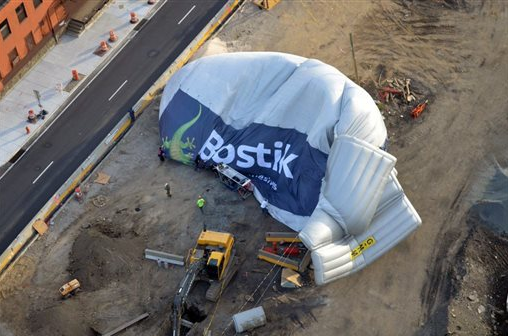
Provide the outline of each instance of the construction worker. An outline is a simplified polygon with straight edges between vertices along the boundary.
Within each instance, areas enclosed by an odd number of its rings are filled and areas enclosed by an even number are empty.
[[[263,199],[263,200],[260,205],[261,210],[265,217],[267,217],[269,215],[267,207],[268,203],[267,199]]]
[[[196,203],[196,204],[201,212],[204,214],[204,212],[203,208],[205,204],[206,203],[204,198],[200,195],[199,195],[197,200]]]
[[[158,152],[158,156],[161,162],[163,162],[165,159],[165,155],[164,151],[163,146],[159,146]]]
[[[28,121],[28,122],[32,123],[36,123],[37,119],[35,118],[37,118],[34,111],[33,110],[29,110],[27,119]]]
[[[79,203],[82,203],[83,199],[83,194],[80,187],[79,186],[75,188],[75,196]]]
[[[195,165],[195,169],[194,170],[196,171],[201,168],[202,163],[203,161],[200,156],[201,155],[197,154],[194,161]]]
[[[164,188],[165,188],[167,196],[168,197],[172,197],[170,185],[169,183],[166,183]]]

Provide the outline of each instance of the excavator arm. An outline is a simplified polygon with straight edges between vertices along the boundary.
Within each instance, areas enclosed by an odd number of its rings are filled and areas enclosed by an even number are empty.
[[[199,260],[199,261],[192,263],[189,267],[183,279],[181,281],[177,293],[174,298],[173,307],[173,314],[172,318],[173,322],[172,324],[173,328],[172,336],[180,336],[181,325],[181,321],[185,303],[187,297],[198,274],[202,271],[206,264],[206,260]]]

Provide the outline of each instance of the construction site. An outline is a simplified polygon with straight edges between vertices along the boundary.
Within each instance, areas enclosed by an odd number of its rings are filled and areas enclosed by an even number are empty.
[[[398,335],[402,336],[459,335],[508,335],[508,96],[508,43],[508,3],[501,1],[412,1],[282,1],[267,10],[250,1],[243,2],[229,20],[208,39],[187,64],[204,64],[206,58],[242,52],[278,52],[320,61],[335,68],[366,91],[375,103],[386,127],[387,144],[376,145],[397,159],[390,166],[419,218],[400,242],[387,248],[371,264],[366,251],[377,243],[362,238],[348,254],[348,263],[365,254],[365,268],[329,277],[310,255],[313,250],[294,226],[281,223],[286,213],[262,202],[245,176],[223,164],[208,166],[197,158],[175,161],[164,127],[164,109],[172,104],[171,88],[157,95],[127,132],[51,218],[47,231],[31,244],[0,277],[0,335],[147,335]],[[272,169],[288,174],[282,163],[290,162],[287,146]],[[186,121],[206,115],[200,104]],[[193,149],[189,137],[184,145]],[[202,85],[214,86],[213,80]]]

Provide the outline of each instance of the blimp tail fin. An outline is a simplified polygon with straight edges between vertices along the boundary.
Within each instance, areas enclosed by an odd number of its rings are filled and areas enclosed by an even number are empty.
[[[322,285],[356,272],[362,269],[373,262],[408,236],[421,225],[421,220],[417,213],[405,195],[396,202],[393,203],[378,216],[375,217],[373,222],[367,231],[360,235],[356,236],[348,236],[340,241],[325,245],[315,250],[311,253],[315,279],[317,285]]]

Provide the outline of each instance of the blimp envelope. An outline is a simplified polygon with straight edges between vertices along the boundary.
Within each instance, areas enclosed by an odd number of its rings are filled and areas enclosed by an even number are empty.
[[[192,165],[197,154],[209,164],[223,162],[251,178],[258,191],[257,195],[268,200],[270,213],[277,219],[299,232],[317,205],[328,156],[336,134],[347,134],[364,140],[377,147],[383,146],[386,139],[386,130],[381,116],[375,104],[367,93],[334,68],[319,61],[280,53],[233,53],[212,56],[200,59],[185,66],[167,84],[161,101],[160,118],[160,133],[165,150],[172,159]]]
[[[375,103],[367,92],[353,82],[335,68],[320,61],[287,54],[268,52],[251,52],[214,55],[196,60],[180,69],[168,82],[162,96],[159,117],[159,127],[162,145],[167,157],[192,166],[198,154],[207,166],[225,163],[251,179],[255,187],[254,195],[258,201],[267,200],[269,212],[273,217],[296,231],[301,231],[302,241],[316,254],[327,250],[325,246],[359,235],[367,235],[381,203],[385,205],[387,196],[393,186],[395,158],[384,150],[387,134],[383,119]],[[328,266],[322,269],[334,276],[324,277],[322,283],[338,277]],[[354,249],[354,244],[345,244],[343,250]],[[327,259],[315,257],[315,262]]]

